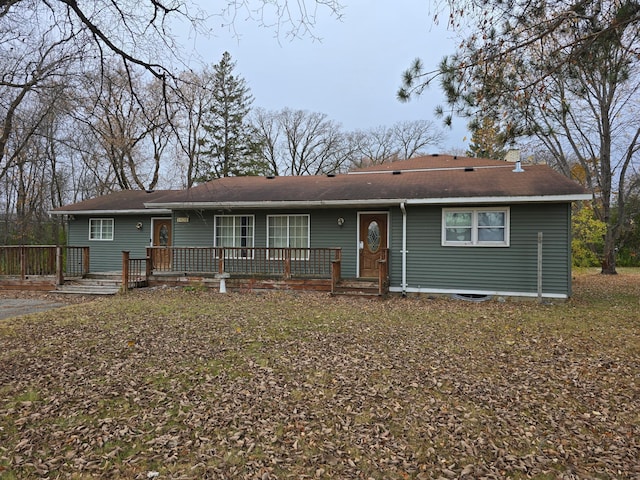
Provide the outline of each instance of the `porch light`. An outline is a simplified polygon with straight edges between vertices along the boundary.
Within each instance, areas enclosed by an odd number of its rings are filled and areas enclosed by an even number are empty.
[[[345,221],[346,220],[342,217],[338,217],[337,220],[337,225],[340,227],[342,227]]]
[[[142,222],[138,222],[136,225],[136,229],[139,230],[141,230],[143,226],[143,223]]]

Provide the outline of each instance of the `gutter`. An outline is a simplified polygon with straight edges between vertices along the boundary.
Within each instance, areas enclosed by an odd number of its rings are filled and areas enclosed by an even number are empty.
[[[114,215],[119,214],[126,215],[171,214],[172,210],[164,208],[140,209],[118,209],[113,209],[75,210],[56,211],[52,210],[48,211],[48,215]]]
[[[343,199],[327,200],[285,200],[263,201],[234,201],[230,202],[218,201],[209,202],[205,201],[191,202],[148,202],[144,204],[146,208],[175,209],[185,210],[190,209],[220,209],[249,208],[262,209],[285,208],[332,207],[337,208],[367,206],[391,206],[403,203],[407,205],[454,205],[532,203],[550,203],[589,200],[593,198],[592,194],[564,194],[562,195],[503,196],[461,197],[448,197],[401,199],[394,198],[382,199],[370,199],[348,200]]]
[[[402,256],[402,278],[401,283],[402,293],[402,297],[406,297],[407,294],[406,289],[407,288],[406,275],[407,247],[406,249],[407,241],[407,215],[405,201],[402,201],[399,206],[402,212],[403,217],[402,230],[402,248],[401,252]]]

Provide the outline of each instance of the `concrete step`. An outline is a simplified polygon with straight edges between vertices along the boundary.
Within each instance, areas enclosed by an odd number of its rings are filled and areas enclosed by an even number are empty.
[[[60,285],[53,293],[65,294],[88,295],[116,295],[120,290],[120,286],[92,285],[67,285]]]
[[[114,287],[118,287],[121,285],[121,281],[108,279],[80,279],[76,280],[70,281],[65,282],[65,285],[73,285],[93,287],[94,286]]]
[[[65,282],[64,284],[57,287],[54,293],[85,295],[113,295],[119,292],[121,283],[120,279],[116,276],[93,276],[93,278],[83,278]]]
[[[378,283],[374,281],[353,279],[343,279],[335,286],[334,295],[368,296],[379,296]]]

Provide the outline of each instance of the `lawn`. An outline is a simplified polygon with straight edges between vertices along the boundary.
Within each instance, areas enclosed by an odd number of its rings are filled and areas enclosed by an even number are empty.
[[[419,298],[363,299],[291,292],[227,294],[169,289],[141,291],[0,322],[0,478],[246,479],[326,478],[383,479],[491,478],[584,479],[640,478],[640,272],[626,271],[608,278],[587,270],[576,275],[572,300],[552,305],[530,302],[475,302]]]

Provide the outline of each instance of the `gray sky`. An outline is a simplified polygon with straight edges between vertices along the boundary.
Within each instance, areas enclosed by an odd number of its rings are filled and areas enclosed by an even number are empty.
[[[308,38],[289,40],[283,37],[278,40],[273,29],[260,28],[252,21],[237,18],[235,25],[239,39],[219,29],[210,39],[200,35],[183,43],[185,48],[208,65],[218,63],[224,51],[229,51],[236,64],[236,73],[245,78],[255,99],[253,105],[275,111],[285,107],[324,113],[332,120],[340,123],[347,130],[366,129],[407,120],[431,120],[440,128],[442,121],[434,116],[435,106],[443,103],[443,95],[438,85],[432,85],[423,96],[408,103],[401,103],[396,98],[402,73],[416,57],[422,58],[427,69],[435,68],[444,55],[453,53],[456,43],[445,25],[434,25],[427,0],[368,1],[364,0],[344,0],[343,18],[338,20],[325,14],[320,15],[314,33],[321,41]],[[441,153],[445,153],[448,148],[466,149],[470,141],[465,119],[454,119],[454,129],[444,129],[447,139]]]

